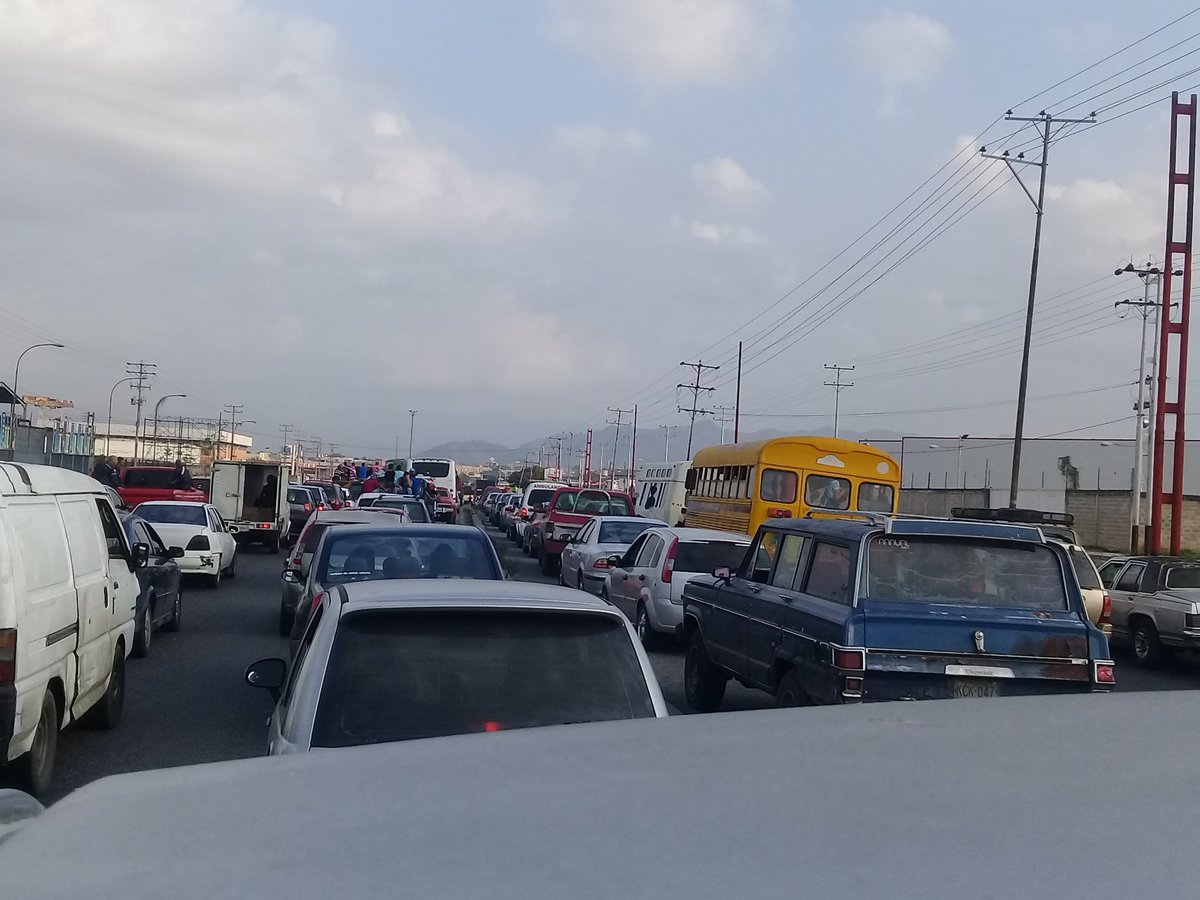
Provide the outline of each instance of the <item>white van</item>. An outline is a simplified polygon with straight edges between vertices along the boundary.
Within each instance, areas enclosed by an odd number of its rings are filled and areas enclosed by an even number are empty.
[[[684,525],[686,510],[686,479],[691,466],[690,460],[680,462],[643,466],[637,470],[635,510],[637,515],[662,520],[675,527]]]
[[[49,788],[60,729],[85,715],[104,728],[116,727],[121,715],[125,691],[125,660],[132,646],[138,587],[135,559],[147,557],[149,548],[130,548],[104,487],[88,476],[54,467],[1,463],[0,468],[0,764],[10,764],[25,788],[36,794]]]

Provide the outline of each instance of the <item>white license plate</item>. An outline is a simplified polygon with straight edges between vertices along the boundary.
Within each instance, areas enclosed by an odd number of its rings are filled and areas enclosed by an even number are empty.
[[[951,697],[957,699],[969,699],[999,696],[999,683],[993,680],[957,678],[951,680]]]
[[[964,676],[976,678],[1015,678],[1012,669],[1005,667],[984,666],[978,665],[956,665],[950,664],[945,666],[945,674],[951,676]]]

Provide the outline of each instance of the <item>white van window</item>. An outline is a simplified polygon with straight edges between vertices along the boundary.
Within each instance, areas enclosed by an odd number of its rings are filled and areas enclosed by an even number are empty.
[[[77,578],[104,573],[105,549],[100,540],[98,524],[90,499],[86,498],[61,501],[62,518],[66,528],[67,539],[73,568]]]
[[[69,583],[70,567],[61,518],[55,504],[40,502],[13,502],[9,509],[16,554],[22,561],[25,589],[32,592]]]

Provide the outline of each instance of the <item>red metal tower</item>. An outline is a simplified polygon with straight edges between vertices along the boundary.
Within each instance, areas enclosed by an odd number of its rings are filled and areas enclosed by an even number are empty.
[[[1181,547],[1182,513],[1184,477],[1186,395],[1191,278],[1197,122],[1197,96],[1192,94],[1188,103],[1181,103],[1177,91],[1172,96],[1165,262],[1163,268],[1155,419],[1156,423],[1151,490],[1151,519],[1148,546],[1149,553],[1161,553],[1163,506],[1171,507],[1170,553],[1179,554]],[[1164,490],[1167,415],[1173,417],[1174,432],[1170,493]],[[1179,172],[1179,142],[1181,133],[1187,134],[1186,169]],[[1184,239],[1176,240],[1177,197],[1183,211]],[[1182,269],[1182,288],[1176,294],[1173,271]],[[1168,398],[1168,386],[1174,387],[1174,399]],[[1175,371],[1167,378],[1172,364]]]

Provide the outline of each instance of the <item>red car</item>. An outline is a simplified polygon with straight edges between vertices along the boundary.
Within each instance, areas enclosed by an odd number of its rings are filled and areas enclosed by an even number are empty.
[[[435,511],[435,520],[448,522],[452,524],[457,520],[458,504],[448,488],[438,487],[434,490],[436,494]]]
[[[123,469],[120,474],[120,485],[115,489],[126,505],[132,509],[140,503],[150,501],[175,501],[208,502],[208,494],[196,488],[181,490],[175,488],[175,471],[173,466],[130,466]]]
[[[539,562],[544,575],[554,575],[567,542],[591,517],[600,515],[631,516],[635,515],[633,499],[625,493],[589,488],[568,487],[557,489],[546,505],[544,518],[540,523],[542,529],[539,544]]]

